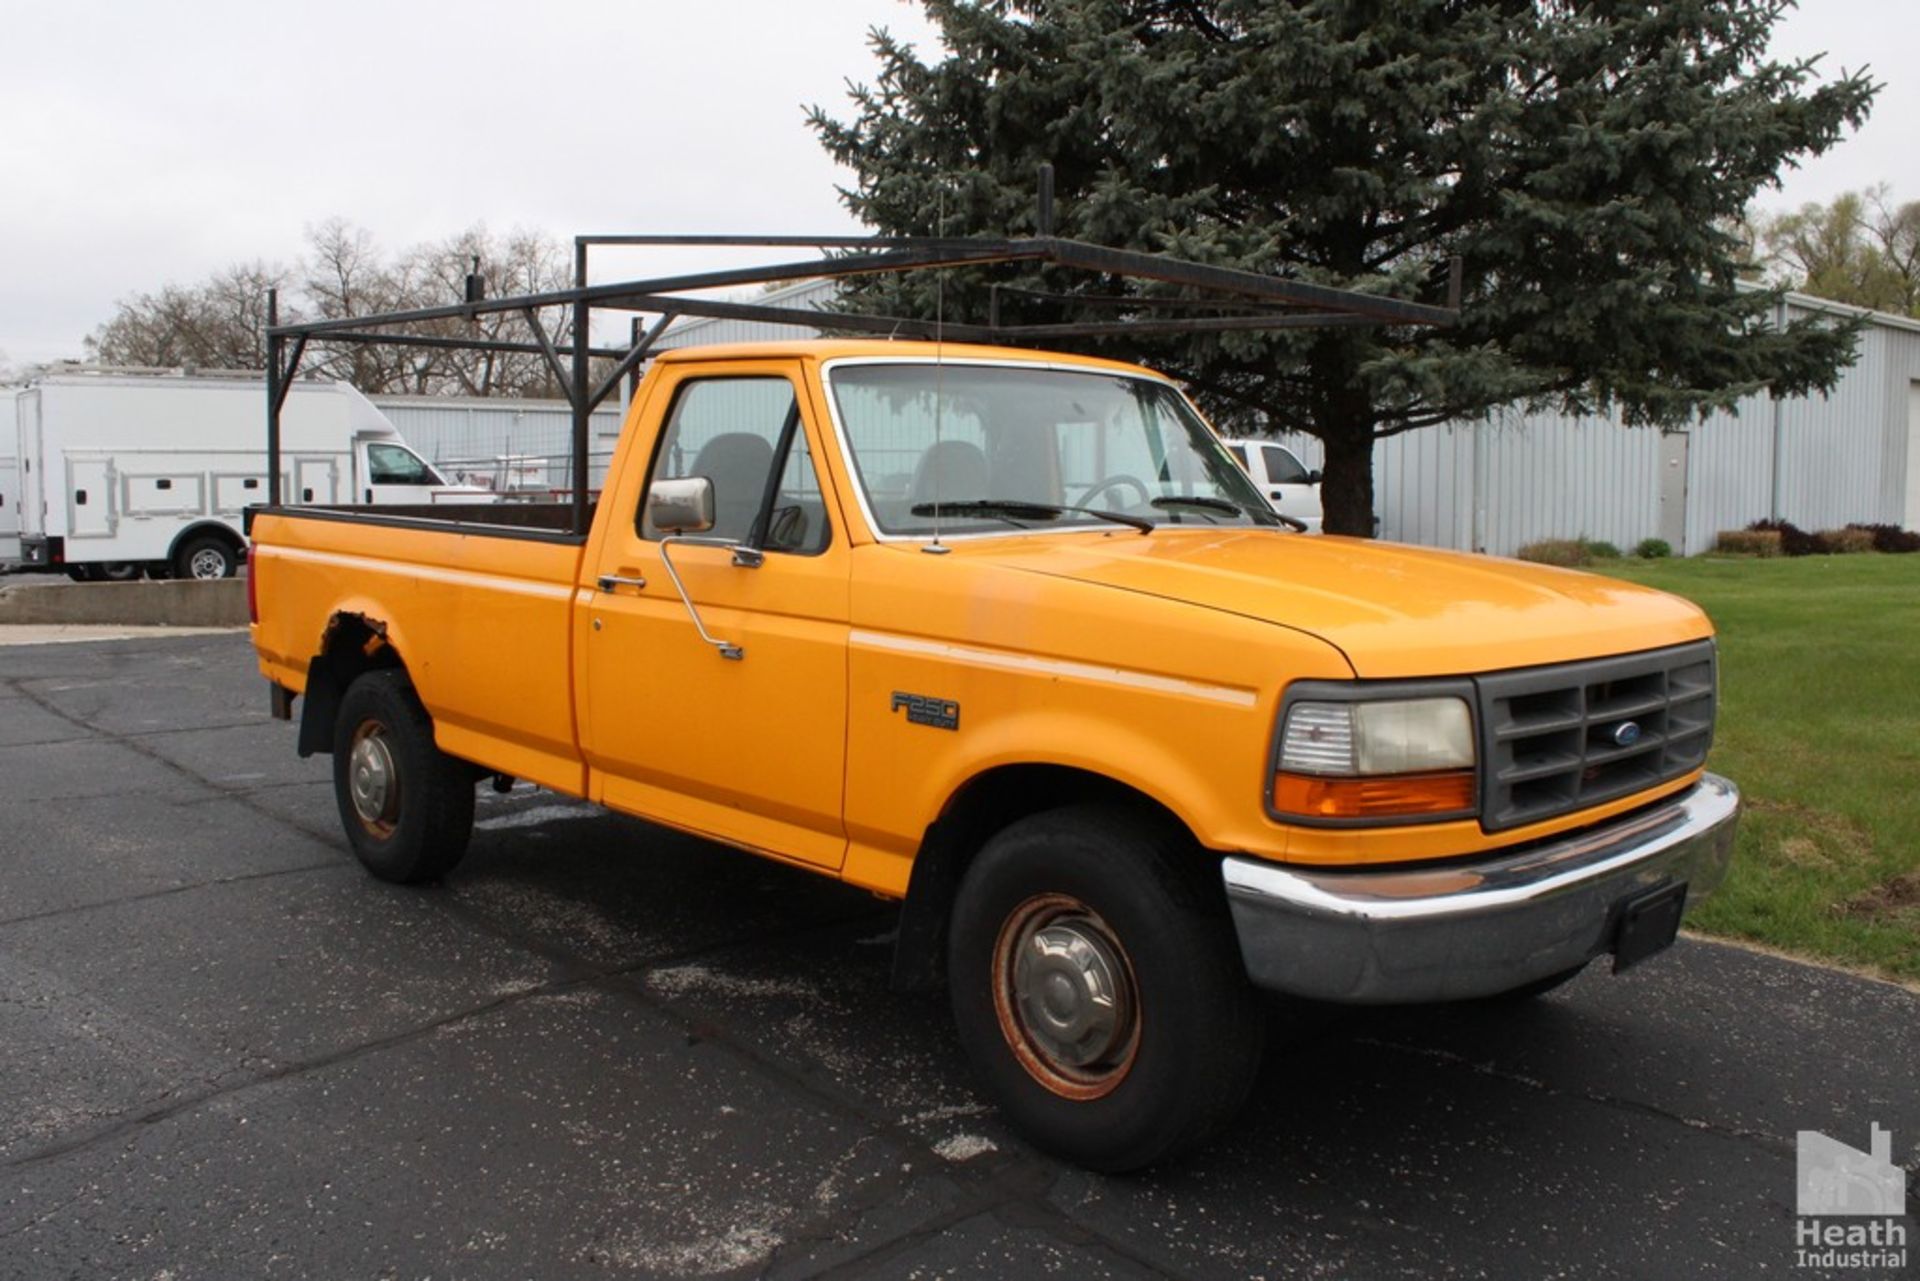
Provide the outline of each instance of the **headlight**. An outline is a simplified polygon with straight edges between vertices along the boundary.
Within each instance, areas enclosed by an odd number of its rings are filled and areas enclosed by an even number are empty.
[[[1327,819],[1387,819],[1398,816],[1464,816],[1475,806],[1475,749],[1471,711],[1462,697],[1353,700],[1302,698],[1288,704],[1279,743],[1272,786],[1272,806],[1277,815]]]

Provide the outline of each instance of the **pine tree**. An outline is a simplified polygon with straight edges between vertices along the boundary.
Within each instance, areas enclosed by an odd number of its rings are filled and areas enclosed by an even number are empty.
[[[876,30],[877,82],[851,88],[852,120],[810,111],[822,145],[856,175],[842,196],[854,215],[885,234],[1033,234],[1038,165],[1055,165],[1058,235],[1439,302],[1449,255],[1465,260],[1464,321],[1454,328],[1343,328],[1088,340],[1088,348],[1148,362],[1183,378],[1217,421],[1308,432],[1325,442],[1327,528],[1371,533],[1373,440],[1521,401],[1585,412],[1617,406],[1628,424],[1673,423],[1766,386],[1789,395],[1829,386],[1851,357],[1854,333],[1811,320],[1769,329],[1773,295],[1736,288],[1743,247],[1729,228],[1785,165],[1826,150],[1866,117],[1876,86],[1860,72],[1817,83],[1812,63],[1769,60],[1765,47],[1786,0],[922,0],[951,53],[935,61]],[[952,271],[942,287],[949,319],[985,320],[987,275]],[[915,278],[867,283],[862,299],[932,315],[934,283]],[[1009,298],[1008,319],[1096,319],[1070,304]],[[1110,294],[1127,282],[1069,280],[1051,271],[1027,273],[1025,285]]]

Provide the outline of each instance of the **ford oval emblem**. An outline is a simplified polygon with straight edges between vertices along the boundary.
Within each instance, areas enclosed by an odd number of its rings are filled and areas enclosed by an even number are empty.
[[[1631,747],[1639,741],[1642,735],[1642,730],[1638,723],[1633,721],[1627,721],[1616,726],[1612,731],[1611,738],[1614,744],[1619,747]]]

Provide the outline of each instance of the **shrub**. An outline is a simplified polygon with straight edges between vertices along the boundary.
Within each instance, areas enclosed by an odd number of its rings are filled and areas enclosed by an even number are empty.
[[[1715,550],[1726,553],[1764,557],[1776,557],[1782,554],[1782,536],[1779,530],[1749,530],[1722,531],[1717,535]]]
[[[1873,549],[1885,553],[1904,553],[1920,551],[1920,533],[1905,530],[1891,524],[1852,524],[1846,528],[1866,532],[1871,536]]]
[[[1850,554],[1870,552],[1876,548],[1873,531],[1856,526],[1849,526],[1844,528],[1819,532],[1813,536],[1827,554]]]
[[[1562,567],[1575,567],[1587,565],[1592,558],[1589,546],[1585,541],[1576,539],[1549,539],[1526,544],[1520,548],[1517,554],[1520,560]]]
[[[1603,540],[1583,540],[1584,547],[1589,557],[1593,559],[1620,559],[1622,554],[1618,546]]]
[[[1759,520],[1746,527],[1748,531],[1778,534],[1779,549],[1777,553],[1789,556],[1802,556],[1819,553],[1824,550],[1815,536],[1784,520]]]
[[[1660,538],[1647,538],[1636,544],[1633,555],[1643,559],[1657,559],[1670,557],[1673,551],[1669,543]]]

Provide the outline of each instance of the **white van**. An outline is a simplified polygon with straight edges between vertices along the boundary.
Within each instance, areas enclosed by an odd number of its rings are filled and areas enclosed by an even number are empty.
[[[1269,440],[1254,438],[1226,438],[1222,442],[1279,513],[1304,521],[1311,533],[1321,533],[1323,518],[1319,471],[1306,468],[1290,450]]]
[[[11,389],[0,389],[0,574],[18,567],[21,558],[19,465],[13,431],[15,392]]]
[[[267,502],[264,381],[261,375],[107,370],[56,373],[37,379],[15,395],[18,452],[20,556],[28,568],[63,568],[77,578],[164,576],[215,578],[231,576],[244,560],[243,508]],[[282,496],[288,504],[419,504],[446,501],[489,501],[491,496],[476,487],[449,484],[403,441],[391,422],[358,391],[343,383],[304,380],[293,385],[282,413]]]

